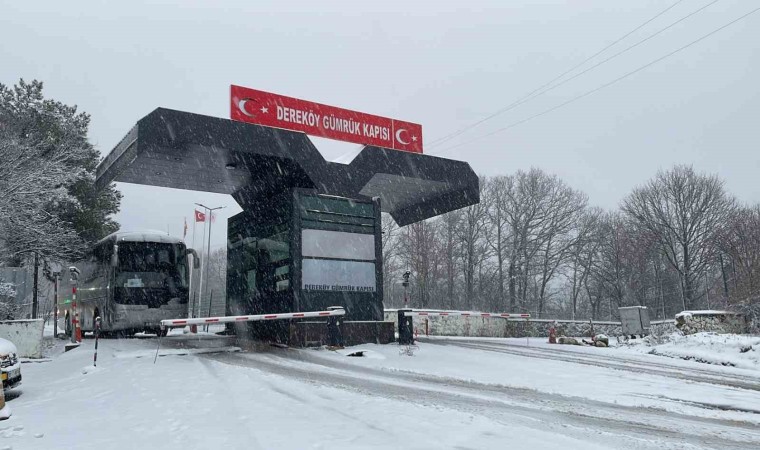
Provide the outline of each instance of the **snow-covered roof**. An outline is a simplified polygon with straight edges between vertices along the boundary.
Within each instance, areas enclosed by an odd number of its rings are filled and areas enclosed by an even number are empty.
[[[117,242],[150,242],[161,243],[178,244],[183,242],[181,238],[174,237],[162,232],[153,230],[147,230],[143,231],[121,231],[111,234],[99,242],[110,240],[114,240]]]
[[[356,155],[352,152],[334,162],[327,161],[304,133],[167,109],[158,108],[138,121],[123,140],[107,155],[97,168],[96,186],[101,187],[115,181],[232,195],[239,204],[267,203],[269,191],[296,188],[314,189],[321,193],[345,195],[351,198],[379,198],[382,210],[391,214],[399,226],[403,226],[477,203],[480,197],[478,176],[467,163],[439,157],[364,145]]]

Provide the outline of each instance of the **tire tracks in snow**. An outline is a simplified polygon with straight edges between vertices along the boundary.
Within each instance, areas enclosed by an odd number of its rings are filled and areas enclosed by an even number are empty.
[[[420,342],[436,345],[443,345],[474,349],[526,357],[568,362],[645,374],[662,376],[709,384],[714,384],[755,391],[760,391],[760,381],[747,377],[736,375],[719,373],[697,369],[617,357],[613,356],[609,358],[596,358],[574,352],[542,348],[533,348],[501,343],[495,343],[471,340],[437,339],[420,339]]]
[[[540,392],[528,389],[494,385],[409,372],[395,371],[360,366],[310,354],[306,351],[277,349],[265,353],[207,354],[198,357],[228,364],[255,369],[312,384],[330,386],[366,395],[436,407],[443,407],[468,413],[481,415],[506,425],[518,423],[544,433],[548,429],[555,433],[585,440],[592,440],[619,448],[704,448],[756,449],[760,440],[760,432],[755,424],[718,419],[689,416],[656,409],[616,405],[587,399]]]

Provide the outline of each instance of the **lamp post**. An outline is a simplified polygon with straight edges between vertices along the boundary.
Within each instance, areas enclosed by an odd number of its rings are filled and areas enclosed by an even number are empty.
[[[217,207],[211,208],[199,203],[195,203],[195,205],[202,207],[206,212],[209,222],[207,250],[205,261],[206,282],[208,285],[208,269],[209,265],[208,262],[210,255],[210,240],[212,225],[211,218],[214,211],[225,208],[224,206]],[[203,274],[204,270],[201,266],[201,276],[199,282],[198,314],[201,315],[201,309],[203,290]],[[202,259],[201,264],[203,265],[204,261]]]

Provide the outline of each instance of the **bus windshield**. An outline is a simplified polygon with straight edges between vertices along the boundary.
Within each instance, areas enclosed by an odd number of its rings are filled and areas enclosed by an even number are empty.
[[[124,242],[119,244],[119,265],[116,277],[116,286],[128,288],[167,288],[171,290],[187,287],[187,273],[186,256],[181,245],[149,242]]]

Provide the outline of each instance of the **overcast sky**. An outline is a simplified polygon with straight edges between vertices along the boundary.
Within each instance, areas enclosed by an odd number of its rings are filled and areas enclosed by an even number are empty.
[[[759,6],[757,0],[561,1],[514,0],[445,2],[213,1],[114,2],[0,1],[0,82],[12,86],[19,78],[43,80],[47,96],[76,106],[92,115],[91,140],[105,155],[139,119],[158,106],[228,118],[229,86],[234,84],[423,124],[425,152],[468,161],[476,172],[488,175],[507,174],[534,166],[558,175],[570,185],[587,193],[592,204],[613,209],[632,188],[676,163],[693,164],[698,170],[720,174],[729,190],[744,202],[760,202],[760,11],[665,60],[597,92],[490,137],[480,137],[540,113],[605,84],[708,33]],[[192,222],[193,202],[224,207],[222,219],[240,211],[232,197],[119,183],[124,198],[118,219],[124,229],[159,228],[181,236],[183,217]],[[509,105],[589,57],[676,2],[675,7],[568,76],[580,72],[708,4],[714,4],[641,45],[558,88],[490,120],[439,146],[429,144]],[[329,160],[354,150],[357,145],[318,140],[316,145]],[[225,220],[216,221],[212,246],[225,244]]]

